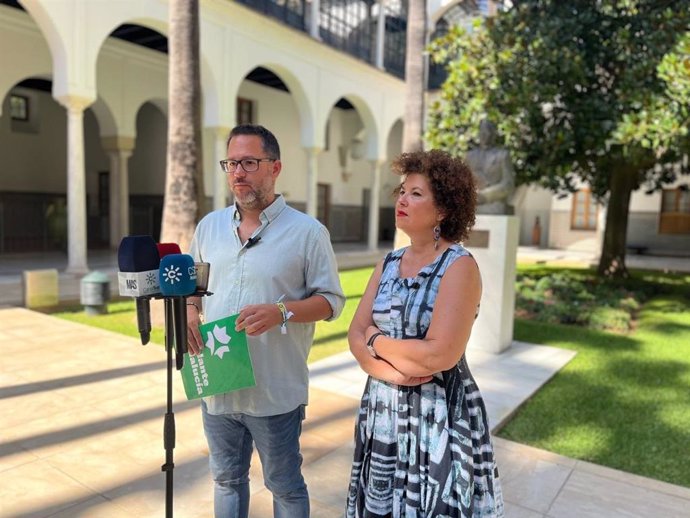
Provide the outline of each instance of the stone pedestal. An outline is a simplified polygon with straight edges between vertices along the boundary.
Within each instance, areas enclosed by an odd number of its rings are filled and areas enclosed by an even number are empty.
[[[24,306],[29,309],[36,308],[57,306],[59,302],[58,273],[56,269],[45,269],[41,270],[27,270],[23,272],[22,281],[22,286]]]
[[[510,347],[513,337],[515,294],[516,258],[519,233],[519,218],[515,216],[497,215],[478,215],[471,236],[463,245],[474,255],[480,270],[482,281],[482,295],[479,315],[474,324],[468,347],[498,354]]]

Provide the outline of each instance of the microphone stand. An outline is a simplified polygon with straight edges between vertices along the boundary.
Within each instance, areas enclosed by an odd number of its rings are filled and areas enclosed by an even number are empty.
[[[164,418],[164,437],[165,463],[160,468],[166,475],[166,518],[173,518],[173,487],[174,451],[176,438],[175,421],[173,409],[173,361],[172,350],[176,349],[176,370],[181,370],[184,363],[184,355],[187,351],[187,329],[185,296],[159,296],[155,298],[162,298],[164,303],[165,329],[165,341],[167,372],[167,391],[166,412]],[[188,296],[200,296],[213,295],[207,291],[198,291]],[[179,305],[182,305],[182,311],[179,310]],[[178,306],[178,311],[175,311],[175,306]]]
[[[166,518],[172,518],[173,514],[173,471],[174,467],[173,456],[173,452],[175,445],[175,421],[172,404],[173,396],[172,388],[173,384],[172,372],[173,360],[172,353],[174,346],[174,323],[173,300],[164,296],[165,334],[165,342],[167,370],[167,396],[166,413],[164,419],[164,446],[166,454],[165,459],[165,464],[161,465],[161,470],[166,473]]]

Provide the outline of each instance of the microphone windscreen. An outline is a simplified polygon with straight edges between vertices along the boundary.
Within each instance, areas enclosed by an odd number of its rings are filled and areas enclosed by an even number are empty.
[[[127,236],[122,239],[118,249],[118,267],[121,272],[141,272],[159,269],[160,258],[156,244],[152,237],[147,235],[139,235],[137,236]]]
[[[172,254],[181,254],[181,249],[177,243],[158,243],[157,246],[158,252],[161,259],[166,256]]]
[[[196,273],[194,261],[191,255],[185,254],[170,254],[162,258],[160,262],[159,278],[160,286],[160,292],[165,296],[188,296],[195,292],[196,288]]]

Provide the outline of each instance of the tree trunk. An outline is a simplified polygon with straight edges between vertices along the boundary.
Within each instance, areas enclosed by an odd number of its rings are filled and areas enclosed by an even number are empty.
[[[609,197],[606,216],[606,223],[603,246],[598,267],[598,275],[613,278],[624,278],[629,276],[625,263],[629,209],[632,190],[637,186],[637,173],[623,166],[614,168],[611,175]]]
[[[426,0],[409,0],[406,41],[405,82],[406,87],[405,96],[406,103],[403,124],[402,152],[409,152],[423,150],[422,134],[424,125],[424,101],[426,60],[424,54],[426,42]],[[405,233],[397,228],[394,239],[394,249],[401,248],[410,244],[410,239]]]
[[[188,251],[200,208],[199,199],[204,193],[201,177],[200,113],[199,8],[198,0],[170,0],[169,7],[170,33],[169,38],[169,115],[166,183],[161,236],[161,241],[178,243],[183,252]]]
[[[422,139],[424,111],[425,69],[426,60],[424,54],[426,42],[426,2],[422,0],[409,0],[406,41],[406,55],[405,68],[406,90],[405,96],[406,102],[404,117],[404,121],[402,151],[407,152],[421,150],[423,146]]]

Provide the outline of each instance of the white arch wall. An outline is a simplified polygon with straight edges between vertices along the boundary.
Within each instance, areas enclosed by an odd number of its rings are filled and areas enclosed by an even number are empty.
[[[98,101],[106,104],[93,107],[98,118],[102,136],[134,135],[137,112],[143,103],[156,99],[167,99],[167,57],[159,53],[110,38],[102,46],[97,65]],[[15,84],[28,77],[39,77],[53,81],[55,93],[56,79],[50,49],[40,29],[26,12],[0,5],[0,48],[13,50],[0,53],[0,69],[4,71],[0,76],[0,98],[5,98]]]
[[[39,77],[48,78],[52,76],[52,61],[50,51],[43,35],[37,30],[34,22],[24,13],[16,9],[0,4],[0,49],[4,49],[0,54],[0,99],[4,99],[13,86],[24,79],[31,77]],[[4,111],[0,111],[1,117]]]
[[[165,184],[167,137],[167,116],[154,103],[145,103],[139,109],[136,119],[136,140],[132,155],[129,161],[129,186],[131,194],[162,195]]]
[[[8,110],[0,118],[0,157],[2,161],[2,168],[0,172],[0,191],[64,193],[66,186],[66,152],[64,147],[66,118],[65,111],[47,92],[31,90],[16,90],[21,94],[29,95],[30,107],[40,118],[38,125],[31,133],[13,130]],[[35,143],[37,136],[44,144],[40,149],[36,149]],[[2,104],[6,108],[9,104],[9,98],[5,97]]]
[[[232,127],[235,117],[235,100],[244,76],[258,65],[276,71],[290,87],[293,105],[300,123],[300,148],[323,147],[325,124],[334,103],[341,97],[354,99],[365,122],[371,129],[366,158],[386,157],[386,129],[403,111],[403,83],[373,67],[323,45],[306,35],[275,22],[236,3],[202,3],[201,23],[202,85],[204,104],[204,123],[206,127]],[[126,52],[127,43],[109,40],[103,45],[109,33],[122,23],[140,23],[166,33],[167,5],[156,1],[122,0],[115,2],[93,2],[37,0],[23,0],[23,4],[40,27],[40,33],[34,26],[32,38],[40,42],[41,34],[49,43],[54,60],[51,64],[45,42],[32,49],[43,47],[43,55],[36,60],[33,55],[21,61],[42,64],[33,68],[31,76],[41,69],[53,69],[54,95],[70,94],[99,97],[109,109],[112,120],[100,120],[102,132],[125,134],[133,130],[137,112],[143,102],[167,96],[167,57],[140,49],[131,55]],[[8,16],[27,18],[25,13],[4,7],[16,12]],[[10,64],[12,70],[20,70],[18,65]],[[137,81],[126,81],[135,76]],[[291,133],[296,129],[293,121]]]
[[[167,80],[168,75],[167,58],[164,54],[110,38],[103,47],[97,68],[99,98],[103,100],[111,110],[115,127],[109,128],[105,126],[101,128],[102,136],[134,136],[136,132],[136,117],[141,106],[148,101],[168,99]]]
[[[378,136],[386,122],[386,111],[396,111],[398,118],[403,111],[404,87],[403,82],[361,61],[323,45],[307,35],[257,13],[237,3],[230,2],[221,6],[213,4],[202,18],[202,51],[218,82],[218,91],[222,92],[220,116],[207,105],[205,111],[205,125],[210,126],[226,126],[234,114],[234,94],[238,91],[244,77],[257,66],[268,68],[278,75],[289,87],[299,111],[301,143],[303,147],[323,147],[323,128],[334,104],[342,97],[360,99],[370,112]],[[379,143],[375,152],[385,151]]]
[[[29,13],[41,30],[51,50],[53,61],[53,93],[56,98],[67,96],[76,96],[93,100],[96,96],[96,66],[102,44],[115,27],[134,19],[141,18],[160,21],[161,26],[167,25],[167,11],[164,5],[153,0],[119,0],[115,2],[85,2],[81,0],[65,0],[61,2],[50,0],[22,0],[21,4]]]
[[[392,105],[399,114],[403,108],[403,82],[371,66],[319,43],[306,34],[296,31],[236,3],[202,4],[201,31],[202,86],[205,101],[204,122],[206,126],[232,126],[235,96],[245,75],[257,66],[266,66],[283,73],[300,110],[302,145],[320,147],[322,136],[312,128],[323,127],[331,106],[341,97],[355,96],[371,107],[373,116],[379,126],[384,126],[385,106]],[[95,97],[96,87],[102,88],[100,78],[96,82],[96,64],[100,62],[101,47],[110,32],[123,23],[138,23],[155,29],[165,34],[167,25],[167,6],[154,0],[119,0],[115,2],[82,2],[78,0],[59,2],[48,0],[23,0],[22,4],[36,21],[50,45],[55,60],[54,95],[59,96],[69,92]],[[384,152],[384,145],[377,143],[376,153]],[[382,134],[378,126],[376,136]]]

